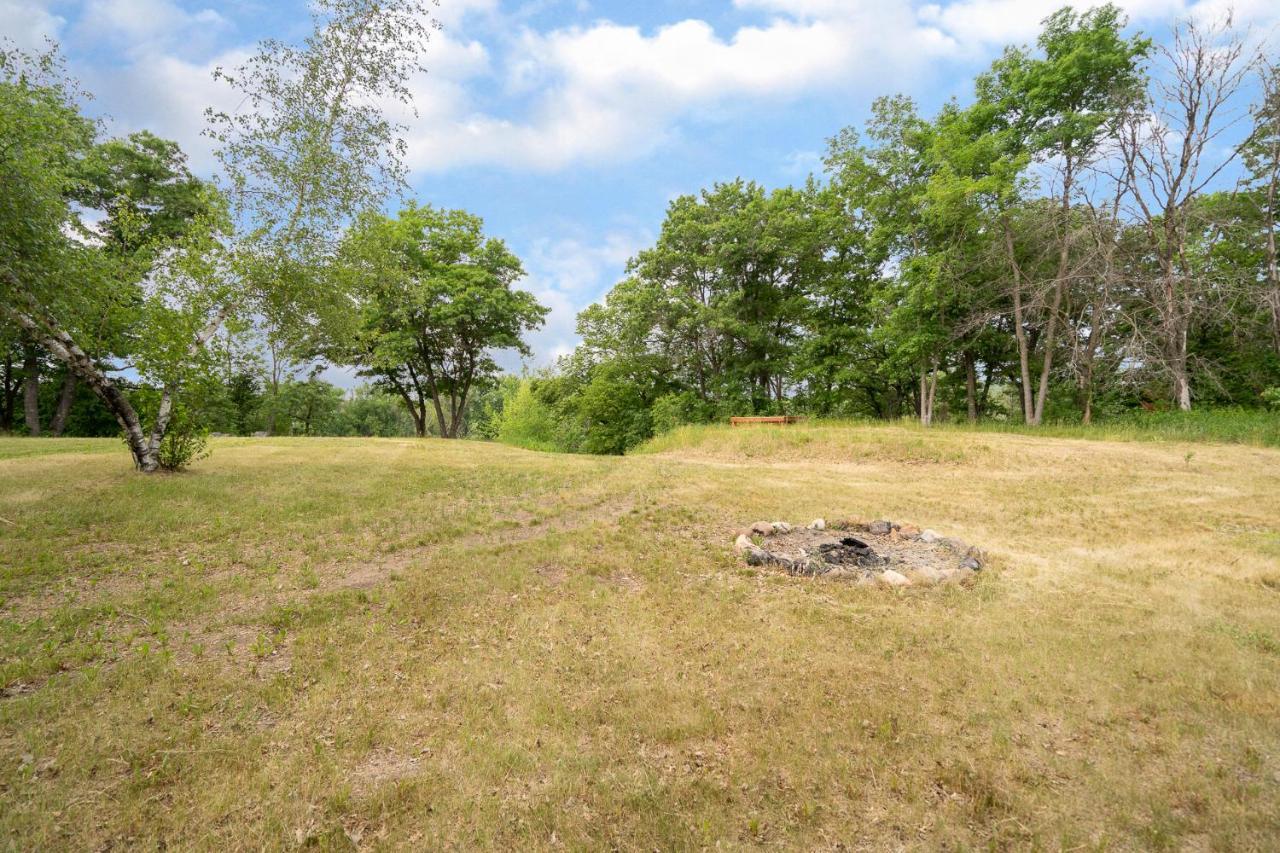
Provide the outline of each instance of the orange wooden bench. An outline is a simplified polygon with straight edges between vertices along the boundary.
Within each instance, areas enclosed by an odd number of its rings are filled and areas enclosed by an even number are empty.
[[[782,416],[762,416],[740,417],[730,417],[731,426],[784,425],[794,424],[804,420],[804,416],[788,415]]]

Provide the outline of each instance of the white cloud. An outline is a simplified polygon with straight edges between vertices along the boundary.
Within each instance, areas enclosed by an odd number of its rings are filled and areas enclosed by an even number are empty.
[[[508,99],[529,98],[522,115],[508,116],[471,109],[448,87],[453,75],[441,56],[431,64],[438,76],[427,78],[422,93],[427,101],[449,102],[456,112],[435,114],[412,135],[413,165],[420,169],[437,170],[482,163],[551,171],[578,161],[616,161],[646,154],[672,137],[681,118],[728,100],[752,98],[785,98],[816,91],[832,91],[860,80],[888,81],[950,47],[933,29],[916,27],[914,16],[905,2],[853,3],[808,0],[791,7],[774,0],[739,0],[777,14],[764,26],[743,26],[724,39],[706,21],[690,19],[663,26],[651,33],[607,21],[543,32],[524,29],[504,57],[502,79]]]
[[[599,298],[623,276],[626,262],[642,248],[652,242],[652,234],[647,230],[628,231],[614,229],[596,240],[580,235],[535,240],[524,259],[529,275],[520,285],[550,309],[544,326],[527,337],[534,352],[533,366],[549,365],[558,357],[572,351],[579,341],[576,330],[576,316],[587,305]],[[504,368],[515,370],[521,365],[510,352],[503,361]]]
[[[31,0],[0,0],[0,35],[9,39],[18,47],[25,50],[40,50],[44,48],[46,39],[55,39],[59,37],[66,22],[64,18],[50,11],[50,3]]]
[[[1032,42],[1039,32],[1041,21],[1066,4],[1062,0],[957,0],[946,4],[931,3],[920,7],[918,13],[921,23],[936,29],[941,36],[951,41],[960,53],[978,53],[1010,43]],[[1183,17],[1218,18],[1233,8],[1237,24],[1272,24],[1280,22],[1280,5],[1273,0],[1202,0],[1192,3],[1181,0],[1117,0],[1117,4],[1129,17],[1131,22],[1147,30],[1166,26]],[[1103,4],[1099,1],[1074,3],[1079,10]],[[747,0],[766,3],[773,0]]]
[[[193,51],[194,42],[208,41],[229,24],[221,14],[210,8],[188,11],[170,0],[89,0],[77,22],[76,31],[83,38],[94,41],[109,40],[131,55],[150,54],[162,48],[180,48],[189,57]]]
[[[241,98],[225,84],[213,79],[213,71],[216,66],[234,67],[246,61],[250,55],[247,49],[225,52],[204,63],[189,62],[171,55],[159,54],[112,71],[101,73],[87,82],[94,87],[98,105],[113,119],[109,129],[113,135],[123,135],[137,130],[148,129],[161,136],[176,140],[188,155],[192,169],[198,173],[208,174],[214,167],[210,140],[201,135],[206,125],[204,112],[207,107],[233,110]]]
[[[536,240],[526,258],[526,265],[546,285],[567,293],[598,293],[605,274],[620,275],[628,260],[651,241],[648,234],[611,231],[595,242],[576,237]]]
[[[821,172],[823,168],[823,157],[821,152],[813,150],[796,150],[789,153],[784,160],[783,172],[795,178],[804,179],[810,175]]]

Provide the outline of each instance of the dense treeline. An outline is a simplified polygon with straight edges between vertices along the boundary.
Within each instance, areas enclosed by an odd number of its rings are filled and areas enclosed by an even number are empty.
[[[672,201],[656,243],[630,260],[625,279],[578,317],[582,344],[553,368],[523,379],[499,376],[497,348],[530,354],[523,335],[543,322],[547,310],[519,286],[522,262],[472,214],[407,203],[392,216],[385,205],[405,184],[400,129],[374,105],[404,99],[432,23],[424,0],[319,0],[312,34],[297,46],[267,40],[243,67],[214,74],[244,97],[236,114],[207,113],[220,171],[214,181],[193,176],[178,145],[145,132],[110,140],[82,110],[84,97],[52,54],[0,54],[0,429],[52,435],[122,433],[139,470],[183,465],[208,431],[234,433],[476,436],[548,449],[617,454],[671,427],[743,414],[804,413],[820,416],[1083,424],[1140,410],[1267,406],[1280,396],[1280,296],[1275,225],[1280,192],[1280,69],[1230,25],[1180,24],[1165,45],[1131,34],[1115,6],[1049,16],[1034,48],[1010,48],[976,79],[972,97],[925,116],[903,95],[876,100],[865,128],[848,128],[829,141],[823,176],[776,190],[739,178]],[[368,384],[350,395],[319,379],[324,363],[351,366]]]
[[[1066,8],[1047,19],[1035,49],[1009,48],[976,82],[973,98],[926,118],[902,95],[877,100],[865,130],[846,129],[828,144],[825,179],[771,191],[741,179],[672,201],[656,244],[631,260],[626,279],[579,317],[581,348],[510,396],[507,439],[532,446],[618,453],[666,427],[738,414],[801,413],[828,416],[1006,419],[1033,426],[1049,420],[1084,421],[1142,407],[1263,406],[1280,382],[1280,285],[1276,265],[1276,214],[1280,144],[1280,76],[1229,27],[1183,23],[1165,48],[1125,31],[1123,15],[1110,5],[1081,14]]]

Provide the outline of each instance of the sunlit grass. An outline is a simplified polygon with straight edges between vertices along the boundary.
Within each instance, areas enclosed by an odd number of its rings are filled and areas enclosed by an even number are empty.
[[[689,425],[658,436],[634,451],[641,454],[697,447],[725,441],[736,449],[762,452],[803,447],[820,438],[822,444],[856,446],[872,436],[883,435],[885,427],[924,434],[953,433],[993,433],[1113,441],[1213,443],[1231,443],[1280,448],[1280,411],[1208,408],[1188,412],[1137,412],[1090,425],[1073,422],[1050,422],[1034,428],[1018,422],[988,419],[972,424],[965,422],[938,422],[927,428],[911,417],[895,422],[816,418],[781,428],[766,426],[740,427],[730,432],[724,424]],[[930,438],[927,445],[938,448],[937,438]]]
[[[627,458],[550,455],[483,443],[399,440],[216,440],[213,456],[185,475],[139,477],[118,442],[0,441],[0,829],[11,846],[27,849],[161,846],[199,849],[329,847],[656,849],[703,847],[1270,849],[1280,838],[1280,451],[1242,445],[1085,442],[987,431],[809,427],[767,431],[688,429]],[[760,518],[804,521],[817,516],[902,518],[986,546],[993,564],[975,587],[892,592],[781,576],[740,565],[727,550],[736,527]]]

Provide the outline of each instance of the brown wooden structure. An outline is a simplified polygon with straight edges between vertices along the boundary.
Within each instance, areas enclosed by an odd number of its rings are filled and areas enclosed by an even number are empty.
[[[730,417],[731,426],[754,426],[787,425],[798,423],[804,420],[804,416],[789,415],[781,416],[766,416]]]

